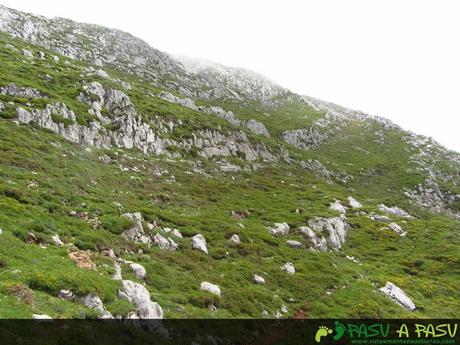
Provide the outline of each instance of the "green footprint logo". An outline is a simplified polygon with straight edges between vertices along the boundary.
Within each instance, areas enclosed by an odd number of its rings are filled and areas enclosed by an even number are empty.
[[[325,326],[319,326],[315,336],[315,340],[318,344],[320,342],[322,337],[327,336],[327,335],[332,333],[333,331],[327,327]]]
[[[335,333],[336,333],[333,337],[333,339],[337,341],[340,340],[343,336],[346,330],[346,329],[345,325],[338,321],[335,321]]]

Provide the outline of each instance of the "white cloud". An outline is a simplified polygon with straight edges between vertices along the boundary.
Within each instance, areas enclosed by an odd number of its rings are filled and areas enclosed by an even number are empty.
[[[380,1],[357,0],[285,1],[239,0],[217,1],[213,0],[123,1],[104,1],[0,0],[3,5],[49,16],[63,16],[79,21],[95,23],[124,30],[144,39],[153,46],[170,53],[206,58],[228,65],[245,67],[261,73],[296,92],[324,99],[346,106],[389,118],[409,130],[431,136],[449,148],[460,151],[459,125],[460,121],[459,93],[460,73],[460,47],[458,43],[460,24],[458,17],[460,6],[457,1],[392,0]]]

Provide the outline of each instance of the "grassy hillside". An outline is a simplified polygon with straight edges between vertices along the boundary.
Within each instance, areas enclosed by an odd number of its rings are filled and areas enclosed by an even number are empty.
[[[141,116],[147,120],[155,118],[182,120],[184,126],[170,136],[181,138],[203,128],[220,128],[225,132],[235,128],[222,119],[173,104],[153,96],[161,90],[136,77],[105,67],[112,80],[85,75],[86,64],[61,57],[57,63],[50,57],[56,54],[3,35],[0,44],[0,87],[14,82],[19,86],[37,88],[47,99],[21,99],[0,95],[5,107],[0,116],[0,318],[30,318],[33,312],[59,318],[97,317],[97,313],[79,303],[62,300],[56,297],[61,289],[72,289],[78,296],[96,292],[113,315],[126,315],[133,306],[117,297],[120,282],[110,278],[115,271],[109,258],[100,253],[111,247],[117,256],[143,265],[147,271],[145,283],[153,299],[162,306],[166,318],[239,318],[260,317],[265,309],[271,318],[284,304],[288,311],[283,317],[424,317],[439,318],[456,317],[460,308],[459,276],[460,272],[460,222],[448,216],[433,214],[415,207],[404,198],[403,189],[422,183],[426,176],[411,163],[409,150],[399,130],[387,131],[385,146],[376,142],[377,124],[357,121],[348,125],[315,150],[301,151],[282,142],[277,136],[284,130],[304,127],[323,115],[293,101],[271,109],[255,104],[215,103],[242,119],[254,118],[265,123],[273,137],[261,138],[245,130],[251,139],[262,141],[274,149],[282,147],[298,160],[317,159],[333,171],[343,171],[354,177],[349,183],[331,183],[294,163],[262,163],[259,170],[244,169],[237,173],[224,173],[219,170],[218,158],[207,161],[191,153],[176,159],[145,155],[135,150],[85,148],[68,142],[57,135],[33,125],[19,126],[13,122],[16,107],[41,108],[55,101],[65,102],[75,112],[79,123],[86,123],[92,118],[87,107],[76,99],[85,82],[97,80],[106,86],[121,89],[120,81],[128,81],[133,88],[127,92]],[[313,252],[298,229],[315,216],[328,217],[339,215],[328,207],[336,198],[344,201],[351,195],[362,203],[365,214],[347,212],[347,221],[352,227],[341,250],[337,252]],[[165,227],[178,228],[184,237],[178,251],[167,251],[126,240],[120,234],[133,225],[120,215],[125,212],[141,212],[145,224],[156,222],[157,227],[149,231],[153,234]],[[367,218],[381,203],[403,207],[417,218],[411,219],[391,217],[409,233],[405,238],[382,228],[385,224]],[[389,280],[403,289],[417,305],[417,311],[407,312],[377,290]],[[57,233],[63,242],[89,252],[96,270],[80,269],[69,259],[67,246],[56,246],[50,237]],[[276,222],[287,222],[293,231],[286,237],[273,237],[266,228]],[[45,51],[46,59],[30,58],[4,47],[7,42],[34,52]],[[209,255],[192,249],[190,237],[202,233],[208,242]],[[202,280],[218,284],[223,292],[220,298],[200,290]],[[287,262],[295,263],[296,273],[290,276],[279,268]],[[125,264],[122,269],[123,278],[140,282]],[[287,239],[300,241],[305,248],[295,250],[286,244]],[[254,274],[264,276],[266,285],[255,285],[252,279]],[[247,162],[234,157],[226,159],[249,169]],[[229,237],[239,234],[241,245],[230,244]],[[236,220],[231,211],[244,211],[246,218]],[[72,216],[72,211],[87,213],[86,218]],[[31,232],[39,244],[29,242]],[[199,165],[203,173],[193,171]],[[356,257],[358,263],[346,257]]]

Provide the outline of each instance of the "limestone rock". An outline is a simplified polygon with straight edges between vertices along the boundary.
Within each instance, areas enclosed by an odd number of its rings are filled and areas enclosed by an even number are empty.
[[[32,319],[37,320],[50,320],[53,318],[48,315],[44,314],[32,314]]]
[[[289,234],[290,228],[290,226],[286,223],[275,223],[273,227],[269,227],[267,228],[271,235],[280,235],[284,236],[288,234]]]
[[[152,302],[150,298],[150,294],[146,288],[140,284],[129,280],[122,280],[122,288],[119,292],[119,298],[123,298],[126,299],[134,305],[136,309],[135,314],[136,317],[142,319],[163,319],[163,311],[160,305],[156,302]]]
[[[229,238],[230,243],[238,245],[239,243],[240,245],[240,239],[238,235],[237,234],[233,234],[230,239]]]
[[[162,250],[170,250],[172,249],[169,241],[164,237],[158,233],[153,238],[155,244]]]
[[[15,83],[10,83],[9,85],[2,87],[0,87],[0,94],[8,95],[11,96],[19,98],[26,98],[37,99],[44,98],[44,97],[41,92],[33,88],[21,87],[17,87]]]
[[[286,242],[288,246],[294,249],[299,249],[303,247],[302,243],[298,241],[294,240],[287,240]]]
[[[317,146],[327,138],[326,135],[321,132],[320,129],[315,126],[299,129],[291,130],[283,132],[282,135],[283,140],[289,144],[301,149],[308,150],[313,148]]]
[[[341,204],[339,200],[335,200],[334,203],[331,204],[329,208],[332,210],[336,211],[340,213],[346,213],[346,208]]]
[[[202,290],[207,291],[216,295],[220,297],[221,295],[221,291],[218,285],[213,284],[205,281],[206,282],[202,282],[200,288]]]
[[[379,291],[387,295],[388,296],[395,302],[404,308],[410,311],[412,311],[416,309],[416,307],[411,298],[407,296],[405,292],[391,282],[387,282],[385,286],[379,289]]]
[[[266,283],[264,278],[256,274],[254,274],[253,279],[256,284],[263,285]]]
[[[395,232],[401,236],[401,237],[405,237],[407,234],[407,232],[402,229],[397,223],[391,222],[388,226],[383,228],[383,229],[387,229]]]
[[[349,206],[356,209],[357,208],[362,208],[362,204],[352,197],[350,196],[347,198]]]
[[[59,246],[63,246],[64,244],[61,240],[59,236],[56,234],[55,234],[51,236],[51,238],[55,244],[55,245]]]
[[[308,221],[308,227],[301,227],[299,230],[310,240],[312,248],[323,252],[329,249],[337,251],[343,245],[349,227],[342,215],[341,217],[327,218],[316,217]]]
[[[100,315],[99,317],[103,319],[113,319],[113,318],[112,314],[105,309],[101,300],[98,295],[94,294],[89,294],[85,296],[80,300],[82,304],[88,307],[88,308],[96,310]]]
[[[144,279],[147,273],[145,269],[141,264],[135,263],[131,263],[130,265],[130,269],[131,268],[138,279]]]
[[[192,248],[203,252],[208,255],[208,251],[206,241],[203,235],[199,234],[198,234],[192,237]]]
[[[293,264],[294,263],[288,262],[281,266],[281,270],[282,270],[291,275],[294,275],[295,273],[295,268]]]
[[[383,212],[387,214],[394,215],[399,217],[408,218],[414,218],[404,210],[400,208],[395,206],[393,207],[388,207],[383,204],[379,204],[378,207],[381,212]]]
[[[108,79],[110,78],[106,71],[102,70],[103,69],[100,69],[96,70],[94,74],[99,77],[104,79]]]
[[[246,127],[250,130],[256,134],[257,134],[269,137],[270,135],[264,124],[260,122],[253,119],[249,119],[245,124]]]
[[[142,223],[142,216],[140,212],[136,212],[134,213],[126,213],[122,215],[124,217],[133,221],[134,225],[133,227],[123,232],[122,236],[129,240],[139,243],[151,244],[151,239],[145,235]]]

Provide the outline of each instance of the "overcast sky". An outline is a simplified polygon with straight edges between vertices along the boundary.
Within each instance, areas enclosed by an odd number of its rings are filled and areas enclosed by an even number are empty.
[[[77,1],[39,0],[0,0],[2,5],[47,16],[59,16],[125,30],[145,40],[154,47],[169,53],[209,59],[226,65],[244,67],[257,71],[295,92],[316,97],[373,114],[387,117],[408,130],[431,136],[449,148],[460,152],[460,1],[386,0],[377,1],[361,0],[277,0],[172,0],[150,1],[82,0]]]

